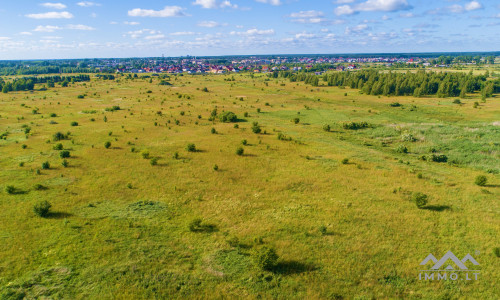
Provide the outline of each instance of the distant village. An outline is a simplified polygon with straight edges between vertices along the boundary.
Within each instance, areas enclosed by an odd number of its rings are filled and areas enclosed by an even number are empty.
[[[85,65],[85,67],[90,67],[102,72],[131,73],[161,73],[178,74],[182,73],[191,74],[201,74],[208,73],[219,74],[245,72],[264,73],[279,71],[313,71],[317,74],[320,74],[327,70],[335,69],[339,71],[357,69],[362,64],[370,63],[383,64],[389,67],[394,63],[405,64],[418,64],[424,66],[430,66],[430,63],[424,58],[389,58],[385,57],[371,58],[362,57],[356,58],[335,58],[313,57],[281,57],[270,59],[255,57],[250,57],[238,59],[220,59],[218,63],[216,59],[189,57],[184,58],[170,59],[157,58],[143,59],[131,59],[127,60],[117,59],[101,59]]]

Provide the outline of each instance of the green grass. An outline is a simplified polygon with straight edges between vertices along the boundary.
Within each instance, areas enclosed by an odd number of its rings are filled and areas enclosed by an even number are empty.
[[[261,76],[235,75],[236,82],[224,82],[224,76],[173,76],[169,87],[145,80],[96,81],[43,91],[0,94],[0,132],[9,132],[0,142],[0,293],[3,297],[99,299],[204,298],[321,298],[461,298],[494,299],[499,293],[495,251],[498,245],[500,180],[500,103],[495,96],[475,110],[471,104],[478,99],[465,99],[463,105],[448,105],[453,99],[365,96],[356,90],[307,86],[282,80],[270,80],[267,87]],[[418,280],[419,263],[430,253],[440,257],[450,249],[461,258],[470,252],[480,264],[481,274],[477,282],[426,282]],[[250,258],[254,250],[262,246],[274,247],[280,257],[277,267],[270,271],[261,271]],[[229,110],[238,116],[238,125],[207,120],[216,106],[219,114]],[[38,200],[47,200],[53,205],[47,218],[36,217],[32,209]],[[424,162],[419,156],[432,154],[429,149],[448,156],[449,163]],[[418,191],[428,195],[429,204],[418,210],[410,196]],[[59,142],[72,154],[65,169],[58,151],[52,147]],[[189,231],[189,224],[198,217],[215,230]],[[367,122],[371,127],[357,130],[342,129],[342,121]],[[53,133],[71,131],[67,141],[53,141]],[[478,174],[487,176],[487,186],[477,186],[474,182]],[[154,166],[140,155],[146,151],[159,162]],[[417,141],[404,142],[401,135],[409,131]],[[252,122],[260,124],[262,134],[252,133]],[[401,143],[409,149],[407,154],[394,151]],[[8,194],[4,189],[11,184],[20,193]],[[234,152],[247,139],[242,157]],[[35,173],[46,160],[52,168]],[[187,144],[196,144],[196,152],[186,151]],[[236,247],[227,241],[234,236],[240,241]],[[46,190],[34,190],[36,183],[45,186]],[[277,140],[279,132],[291,140]],[[391,102],[400,102],[402,107],[389,107]],[[27,137],[22,125],[32,128]],[[322,129],[325,124],[332,126],[329,132]],[[116,105],[121,110],[105,111]],[[326,226],[325,235],[317,229]],[[36,106],[40,114],[31,114]],[[209,134],[212,127],[219,134]]]

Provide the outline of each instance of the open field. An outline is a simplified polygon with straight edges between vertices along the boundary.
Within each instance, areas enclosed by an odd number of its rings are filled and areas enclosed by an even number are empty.
[[[0,298],[128,299],[185,298],[370,299],[374,298],[447,299],[496,299],[500,294],[499,258],[493,252],[500,244],[500,103],[498,94],[482,103],[480,95],[470,95],[456,105],[453,98],[429,98],[366,96],[353,89],[310,85],[244,74],[224,76],[171,76],[171,86],[159,85],[158,78],[99,80],[41,91],[0,94],[0,182]],[[419,263],[431,252],[439,259],[450,249],[461,259],[469,252],[479,262],[481,273],[478,281],[418,281]],[[263,246],[273,246],[280,257],[277,266],[267,272],[254,265],[253,253]],[[53,206],[47,218],[36,217],[32,207],[40,200],[48,200]],[[409,198],[417,191],[428,195],[429,203],[421,210]],[[237,122],[222,123],[218,117],[226,110],[238,115]],[[367,122],[368,128],[347,130],[341,124],[348,122]],[[70,154],[65,168],[59,150],[53,149],[59,142]],[[195,231],[188,228],[195,218],[202,218],[202,226]],[[487,177],[487,185],[477,186],[474,181],[479,174]],[[66,139],[54,141],[55,132],[69,133]],[[447,162],[432,162],[433,157],[446,156]],[[252,132],[253,122],[258,122],[261,133]],[[186,151],[189,143],[195,144],[197,151]],[[213,122],[209,120],[215,107],[218,115]],[[50,168],[42,169],[43,162],[49,162]],[[15,187],[11,194],[6,191],[9,185]],[[241,146],[244,155],[235,154]]]

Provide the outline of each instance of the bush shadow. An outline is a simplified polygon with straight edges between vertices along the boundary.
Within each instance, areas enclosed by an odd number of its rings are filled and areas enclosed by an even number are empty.
[[[290,261],[281,261],[272,269],[273,273],[285,275],[301,274],[302,273],[317,270],[318,268],[314,265],[293,260],[288,260]]]
[[[450,206],[446,205],[429,205],[422,208],[424,209],[434,211],[440,212],[446,210],[450,210],[451,208]]]

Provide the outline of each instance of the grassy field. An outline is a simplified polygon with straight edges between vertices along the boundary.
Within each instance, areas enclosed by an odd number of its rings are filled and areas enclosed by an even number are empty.
[[[499,259],[493,250],[500,245],[500,102],[498,96],[481,103],[479,95],[471,95],[456,105],[451,98],[380,97],[361,95],[357,90],[310,86],[246,74],[231,76],[171,76],[172,86],[161,86],[158,79],[127,79],[120,77],[115,81],[94,80],[41,91],[0,94],[0,188],[0,298],[107,299],[263,298],[268,299],[396,299],[498,299],[500,291]],[[460,259],[469,253],[479,262],[481,273],[477,281],[418,281],[420,262],[431,252],[439,259],[450,249]],[[262,270],[254,263],[255,252],[265,246],[274,247],[280,259],[271,270]],[[227,123],[209,120],[215,107],[219,116],[227,110],[239,116],[237,122]],[[52,203],[51,213],[44,219],[34,214],[33,206],[42,199]],[[420,210],[410,199],[414,192],[426,193],[430,202]],[[348,122],[367,122],[368,128],[347,130],[341,124]],[[59,143],[71,153],[65,168],[60,150],[53,149]],[[487,184],[479,187],[474,181],[479,174],[487,177]],[[54,141],[55,132],[70,133],[65,140]],[[432,156],[446,155],[447,162],[432,162]],[[203,223],[196,231],[189,228],[198,217]],[[253,122],[258,122],[262,133],[252,132]],[[196,152],[186,151],[189,143],[195,144]],[[49,162],[50,168],[42,169],[43,162]],[[235,153],[241,146],[243,155]]]

